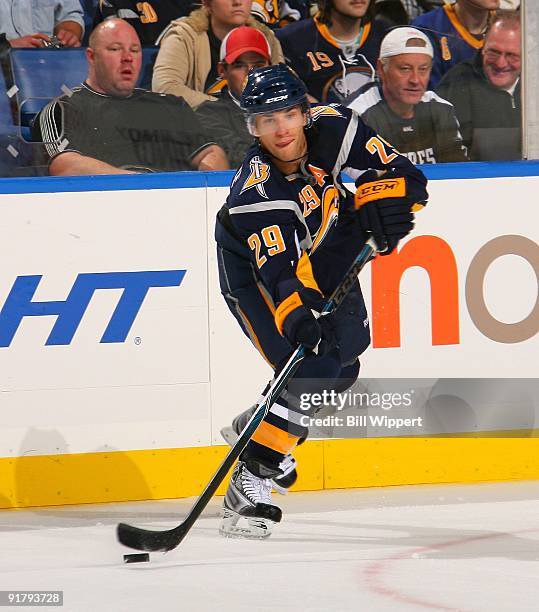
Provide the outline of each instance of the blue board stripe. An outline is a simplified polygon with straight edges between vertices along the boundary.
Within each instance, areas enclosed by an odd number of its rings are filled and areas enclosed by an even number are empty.
[[[126,175],[59,177],[0,178],[0,194],[45,193],[69,192],[110,191],[185,188],[220,187],[229,187],[235,172],[230,170],[222,172],[187,172]],[[539,161],[515,161],[513,162],[476,162],[430,165],[420,166],[430,180],[471,179],[506,177],[539,176]]]

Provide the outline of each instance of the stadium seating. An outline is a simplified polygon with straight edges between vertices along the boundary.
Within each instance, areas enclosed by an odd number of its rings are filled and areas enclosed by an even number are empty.
[[[82,82],[86,78],[87,68],[85,49],[81,48],[69,48],[60,50],[42,49],[19,49],[11,50],[10,55],[14,81],[19,90],[17,95],[21,126],[29,126],[33,118],[50,100]]]
[[[84,48],[67,48],[65,49],[13,49],[10,53],[10,58],[14,81],[19,90],[17,96],[21,126],[30,126],[35,115],[52,99],[66,92],[70,89],[84,81],[87,75],[87,62]],[[158,49],[154,47],[143,48],[143,60],[139,87],[151,88],[152,71]]]

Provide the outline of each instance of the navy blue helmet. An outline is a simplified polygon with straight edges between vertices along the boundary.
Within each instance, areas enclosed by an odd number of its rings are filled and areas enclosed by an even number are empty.
[[[269,113],[282,110],[299,105],[306,114],[310,106],[308,99],[306,87],[302,80],[285,64],[278,64],[253,70],[248,75],[246,84],[243,90],[240,103],[241,108],[247,115],[249,125],[249,117],[262,113]]]

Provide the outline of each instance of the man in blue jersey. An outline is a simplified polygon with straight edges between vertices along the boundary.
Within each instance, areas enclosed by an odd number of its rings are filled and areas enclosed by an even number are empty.
[[[316,16],[288,26],[275,33],[281,44],[286,61],[304,82],[313,101],[341,103],[354,94],[366,83],[373,80],[381,41],[387,29],[387,24],[382,21],[374,20],[374,0],[321,0],[318,4],[320,10]]]
[[[452,4],[448,4],[418,17],[410,24],[425,32],[431,39],[435,53],[429,88],[434,90],[445,73],[453,66],[463,61],[470,59],[483,47],[485,34],[495,10],[499,8],[500,0],[457,0]]]
[[[345,390],[357,379],[360,367],[358,358],[370,342],[368,317],[358,282],[335,312],[318,319],[317,314],[371,234],[384,255],[390,253],[413,228],[413,205],[427,202],[426,178],[414,165],[361,121],[356,113],[340,105],[310,107],[304,83],[285,65],[278,65],[254,70],[249,74],[241,101],[251,133],[257,138],[232,182],[230,193],[217,218],[216,235],[220,284],[225,301],[241,328],[266,361],[279,373],[298,343],[312,350],[297,369],[292,382],[280,395],[240,456],[225,496],[221,534],[235,536],[266,537],[281,518],[281,510],[271,502],[272,480],[283,475],[283,468],[299,440],[307,436],[305,417],[311,414],[301,409],[299,399],[303,394]],[[345,169],[361,173],[355,195],[343,188],[339,174]],[[240,419],[235,419],[236,434],[241,428]],[[248,521],[246,528],[238,525],[240,519]]]

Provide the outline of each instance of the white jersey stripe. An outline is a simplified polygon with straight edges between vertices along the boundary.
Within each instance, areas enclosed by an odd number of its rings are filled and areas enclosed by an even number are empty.
[[[310,248],[312,241],[308,227],[297,202],[290,200],[275,200],[271,201],[243,205],[228,209],[230,215],[252,213],[265,212],[273,210],[290,210],[295,213],[296,217],[305,228],[306,236],[300,243],[300,244],[303,249]]]

